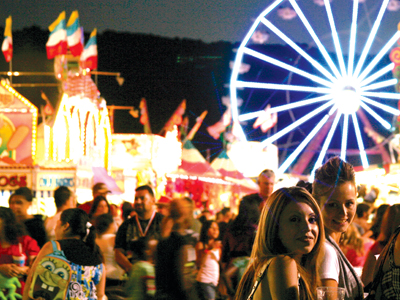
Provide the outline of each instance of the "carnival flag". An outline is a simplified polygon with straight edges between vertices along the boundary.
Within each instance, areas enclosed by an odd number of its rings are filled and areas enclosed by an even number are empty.
[[[83,31],[81,27],[80,28],[79,16],[78,11],[73,11],[68,21],[66,31],[67,29],[67,38],[68,46],[70,50],[72,55],[76,57],[77,56],[81,55],[81,54],[83,50]]]
[[[140,120],[139,118],[140,123],[144,125],[144,133],[149,134],[151,133],[151,129],[148,112],[147,105],[145,98],[142,98],[140,104],[139,103],[140,113]]]
[[[228,105],[226,110],[219,121],[216,123],[208,127],[207,128],[208,133],[215,139],[218,139],[220,136],[222,132],[224,132],[227,126],[230,125],[232,117],[231,116],[231,109],[230,105]]]
[[[271,128],[275,126],[278,120],[277,119],[277,113],[269,113],[270,107],[271,107],[269,103],[264,110],[264,112],[258,117],[253,125],[254,130],[255,129],[259,127],[263,133],[265,133]]]
[[[4,33],[4,37],[2,45],[2,51],[5,57],[6,62],[10,62],[12,58],[13,54],[13,50],[12,33],[12,18],[10,15],[6,20],[6,24]]]
[[[209,111],[205,111],[196,119],[196,123],[192,128],[188,134],[187,137],[188,140],[192,140],[194,136],[200,127],[208,112]]]
[[[92,32],[88,41],[85,46],[80,58],[80,62],[81,68],[85,69],[89,68],[88,69],[92,70],[97,69],[98,62],[97,41],[97,29],[95,28]]]
[[[49,100],[46,94],[42,91],[41,90],[41,95],[42,99],[46,101],[46,104],[43,109],[42,113],[45,115],[53,115],[54,113],[54,109]]]
[[[65,11],[63,11],[58,17],[48,28],[50,32],[49,38],[46,44],[47,55],[48,59],[51,59],[58,55],[62,55],[67,53],[67,34],[66,30]]]
[[[186,108],[186,100],[183,100],[181,103],[170,118],[165,125],[163,129],[163,130],[168,131],[173,131],[174,125],[180,125],[182,122],[182,116],[185,112]]]

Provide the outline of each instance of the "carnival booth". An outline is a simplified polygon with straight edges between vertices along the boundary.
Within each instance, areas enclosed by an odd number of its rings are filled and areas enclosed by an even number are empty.
[[[217,211],[221,209],[225,206],[229,206],[229,197],[227,198],[225,193],[230,193],[231,182],[224,180],[222,174],[215,170],[211,166],[188,139],[183,145],[182,154],[182,162],[177,171],[167,174],[167,185],[165,189],[166,195],[170,197],[189,196],[193,199],[198,209],[202,209],[207,208],[213,211]],[[221,201],[221,195],[224,200],[226,201]]]
[[[105,99],[101,98],[96,86],[89,75],[69,73],[67,77],[62,83],[63,93],[53,115],[46,119],[38,126],[37,155],[36,159],[38,167],[36,184],[40,197],[43,192],[53,190],[66,180],[66,169],[71,171],[67,181],[70,188],[76,192],[78,204],[92,199],[92,186],[98,182],[105,182],[112,193],[108,196],[108,200],[115,204],[121,202],[118,196],[122,192],[108,172],[111,168],[110,156],[111,152],[111,128]],[[53,186],[49,188],[40,186],[41,178],[53,178]],[[57,167],[61,174],[55,175]],[[50,173],[49,166],[53,168]]]
[[[240,199],[247,194],[256,193],[260,190],[256,182],[246,177],[239,171],[237,169],[233,162],[229,157],[226,151],[222,150],[218,156],[211,162],[211,167],[219,172],[223,176],[225,181],[231,182],[230,191],[225,193],[224,195],[220,195],[220,198],[224,206],[228,206],[235,211],[238,206],[237,200]]]
[[[27,187],[32,188],[33,172],[33,164],[35,160],[36,152],[37,120],[38,110],[33,104],[11,87],[7,81],[3,79],[0,83],[0,206],[8,206],[8,199],[12,191],[20,187]]]
[[[181,144],[178,140],[176,132],[167,132],[165,137],[153,134],[112,134],[112,151],[111,156],[112,174],[118,186],[124,192],[120,197],[126,201],[133,202],[135,195],[135,190],[137,186],[148,184],[155,187],[156,197],[157,199],[165,193],[166,179],[165,174],[176,171],[181,162],[181,155],[182,151]]]

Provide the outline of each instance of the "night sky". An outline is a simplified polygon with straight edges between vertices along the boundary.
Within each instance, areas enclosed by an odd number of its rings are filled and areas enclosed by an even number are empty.
[[[96,27],[100,33],[107,29],[122,32],[146,33],[168,37],[199,39],[205,42],[225,41],[236,42],[242,40],[253,21],[273,0],[250,0],[246,1],[240,0],[180,0],[159,1],[161,0],[114,1],[98,0],[94,1],[84,0],[43,0],[39,1],[23,0],[13,0],[0,2],[0,23],[10,14],[13,18],[13,29],[20,29],[34,25],[46,29],[57,17],[60,12],[65,10],[68,18],[73,10],[78,10],[81,24],[86,32],[90,32]],[[379,8],[381,1],[371,0],[363,0],[360,6],[360,30],[367,30],[373,22]],[[324,23],[318,19],[324,14],[324,8],[314,3],[319,0],[298,0],[299,4],[307,8],[320,29],[325,30]],[[382,35],[393,30],[400,20],[400,11],[390,11],[385,14],[385,18],[382,23]],[[340,7],[340,12],[334,17],[345,18],[351,11],[352,0],[332,0],[333,9]],[[275,15],[270,18],[275,22],[280,22],[292,30],[299,30],[297,25],[298,18],[291,20],[283,20]],[[300,30],[297,34],[300,42],[307,42],[311,39]],[[339,27],[344,25],[344,30],[349,28],[347,20],[340,20]],[[290,4],[285,0],[281,6],[285,7]]]

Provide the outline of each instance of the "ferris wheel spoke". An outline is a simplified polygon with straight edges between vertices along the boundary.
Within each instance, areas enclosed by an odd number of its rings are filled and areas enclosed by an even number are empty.
[[[368,86],[363,87],[359,90],[361,90],[361,92],[367,91],[374,90],[390,86],[396,85],[398,81],[396,78],[392,78],[394,79],[391,79],[375,83]],[[400,94],[399,97],[400,99]]]
[[[348,70],[347,74],[350,76],[352,75],[354,66],[355,48],[356,41],[357,23],[358,15],[359,1],[353,1],[353,10],[351,27],[350,38],[349,50],[348,65]]]
[[[377,64],[382,58],[399,39],[400,37],[400,31],[399,29],[392,37],[379,52],[375,55],[373,60],[370,63],[365,69],[359,77],[358,77],[361,82]]]
[[[389,64],[372,75],[368,77],[360,83],[361,88],[362,87],[374,81],[385,74],[393,70],[395,65],[394,63],[391,63]]]
[[[261,143],[262,148],[267,146],[267,145],[272,143],[289,132],[293,130],[297,127],[309,120],[309,119],[313,117],[334,104],[334,100],[330,101],[311,112],[296,121],[265,140]]]
[[[300,107],[305,106],[319,102],[325,101],[332,100],[332,96],[330,95],[325,95],[323,96],[322,96],[306,100],[298,101],[291,103],[275,107],[269,109],[269,113],[277,113],[282,111],[286,111],[292,109]],[[245,121],[253,119],[258,117],[264,114],[265,113],[264,109],[259,111],[245,114],[239,116],[239,121]]]
[[[376,20],[375,21],[363,50],[359,60],[357,64],[356,69],[354,73],[354,77],[358,77],[359,74],[367,56],[371,47],[373,41],[375,37],[386,9],[389,2],[389,0],[383,0],[383,2],[379,12]]]
[[[369,104],[379,108],[391,114],[396,116],[400,115],[400,110],[396,109],[392,107],[381,103],[371,99],[361,96],[360,99],[365,102]]]
[[[334,120],[326,138],[317,160],[311,173],[313,175],[318,167],[322,165],[323,159],[325,156],[329,146],[332,140],[334,133],[335,132],[339,121],[342,114],[338,112],[337,112]]]
[[[391,128],[391,124],[385,120],[380,116],[373,110],[367,105],[363,102],[360,102],[360,106],[363,108],[372,116],[384,127],[389,130]]]
[[[363,167],[365,169],[369,167],[369,165],[363,142],[362,140],[361,133],[358,122],[357,117],[355,113],[352,113],[352,119],[354,126],[357,140],[359,149],[360,151],[360,155]]]
[[[321,42],[318,37],[300,8],[296,2],[296,0],[289,0],[292,6],[300,18],[302,22],[313,39],[320,51],[323,56],[333,72],[337,78],[341,78],[342,76],[339,72],[336,66],[333,62],[330,56]],[[342,72],[343,75],[346,72]],[[342,59],[343,61],[343,56]]]
[[[326,114],[321,120],[307,136],[291,155],[287,158],[285,162],[280,166],[278,170],[278,174],[283,174],[287,169],[299,155],[301,152],[307,145],[311,140],[319,131],[329,118],[329,114]]]
[[[325,6],[327,13],[329,22],[331,29],[333,39],[336,52],[339,63],[340,68],[341,70],[342,76],[346,76],[346,69],[345,67],[343,55],[340,43],[333,16],[331,7],[330,2],[329,0],[324,0]]]
[[[243,81],[237,81],[236,83],[236,87],[241,88],[255,88],[271,90],[271,89],[275,90],[294,91],[303,92],[320,93],[324,94],[332,92],[330,91],[332,90],[328,88],[312,87],[307,86],[289,85],[284,84],[264,83],[255,82]]]
[[[390,100],[399,100],[399,93],[395,93],[379,92],[361,92],[361,96],[366,96],[371,97],[382,98]]]
[[[285,63],[266,55],[253,50],[248,48],[244,48],[244,53],[245,53],[252,56],[264,61],[285,69],[288,71],[292,72],[307,78],[313,81],[321,84],[328,87],[332,87],[333,83],[329,81],[325,80],[320,77],[314,75],[304,71]]]
[[[341,158],[342,160],[346,161],[347,140],[348,136],[348,114],[344,114],[343,128],[342,135],[341,152]]]
[[[318,62],[309,55],[295,43],[269,21],[267,19],[263,18],[261,22],[277,35],[303,57],[315,67],[319,71],[333,82],[335,82],[338,80],[330,73]]]

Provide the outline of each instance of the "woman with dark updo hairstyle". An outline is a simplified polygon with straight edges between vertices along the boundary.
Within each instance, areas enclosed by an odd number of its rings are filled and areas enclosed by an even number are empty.
[[[63,251],[66,257],[70,262],[71,268],[76,276],[72,276],[71,282],[68,288],[69,299],[85,299],[89,300],[102,299],[105,294],[105,269],[101,252],[95,241],[96,236],[94,227],[90,222],[86,212],[78,208],[64,210],[57,222],[55,230],[57,248]],[[42,258],[47,255],[53,253],[53,246],[52,242],[48,242],[43,247],[39,253],[37,258],[33,264],[29,273],[27,281],[27,287],[31,286],[32,280],[33,272],[37,267]],[[23,296],[24,300],[30,299],[28,294],[29,288],[25,288]]]

